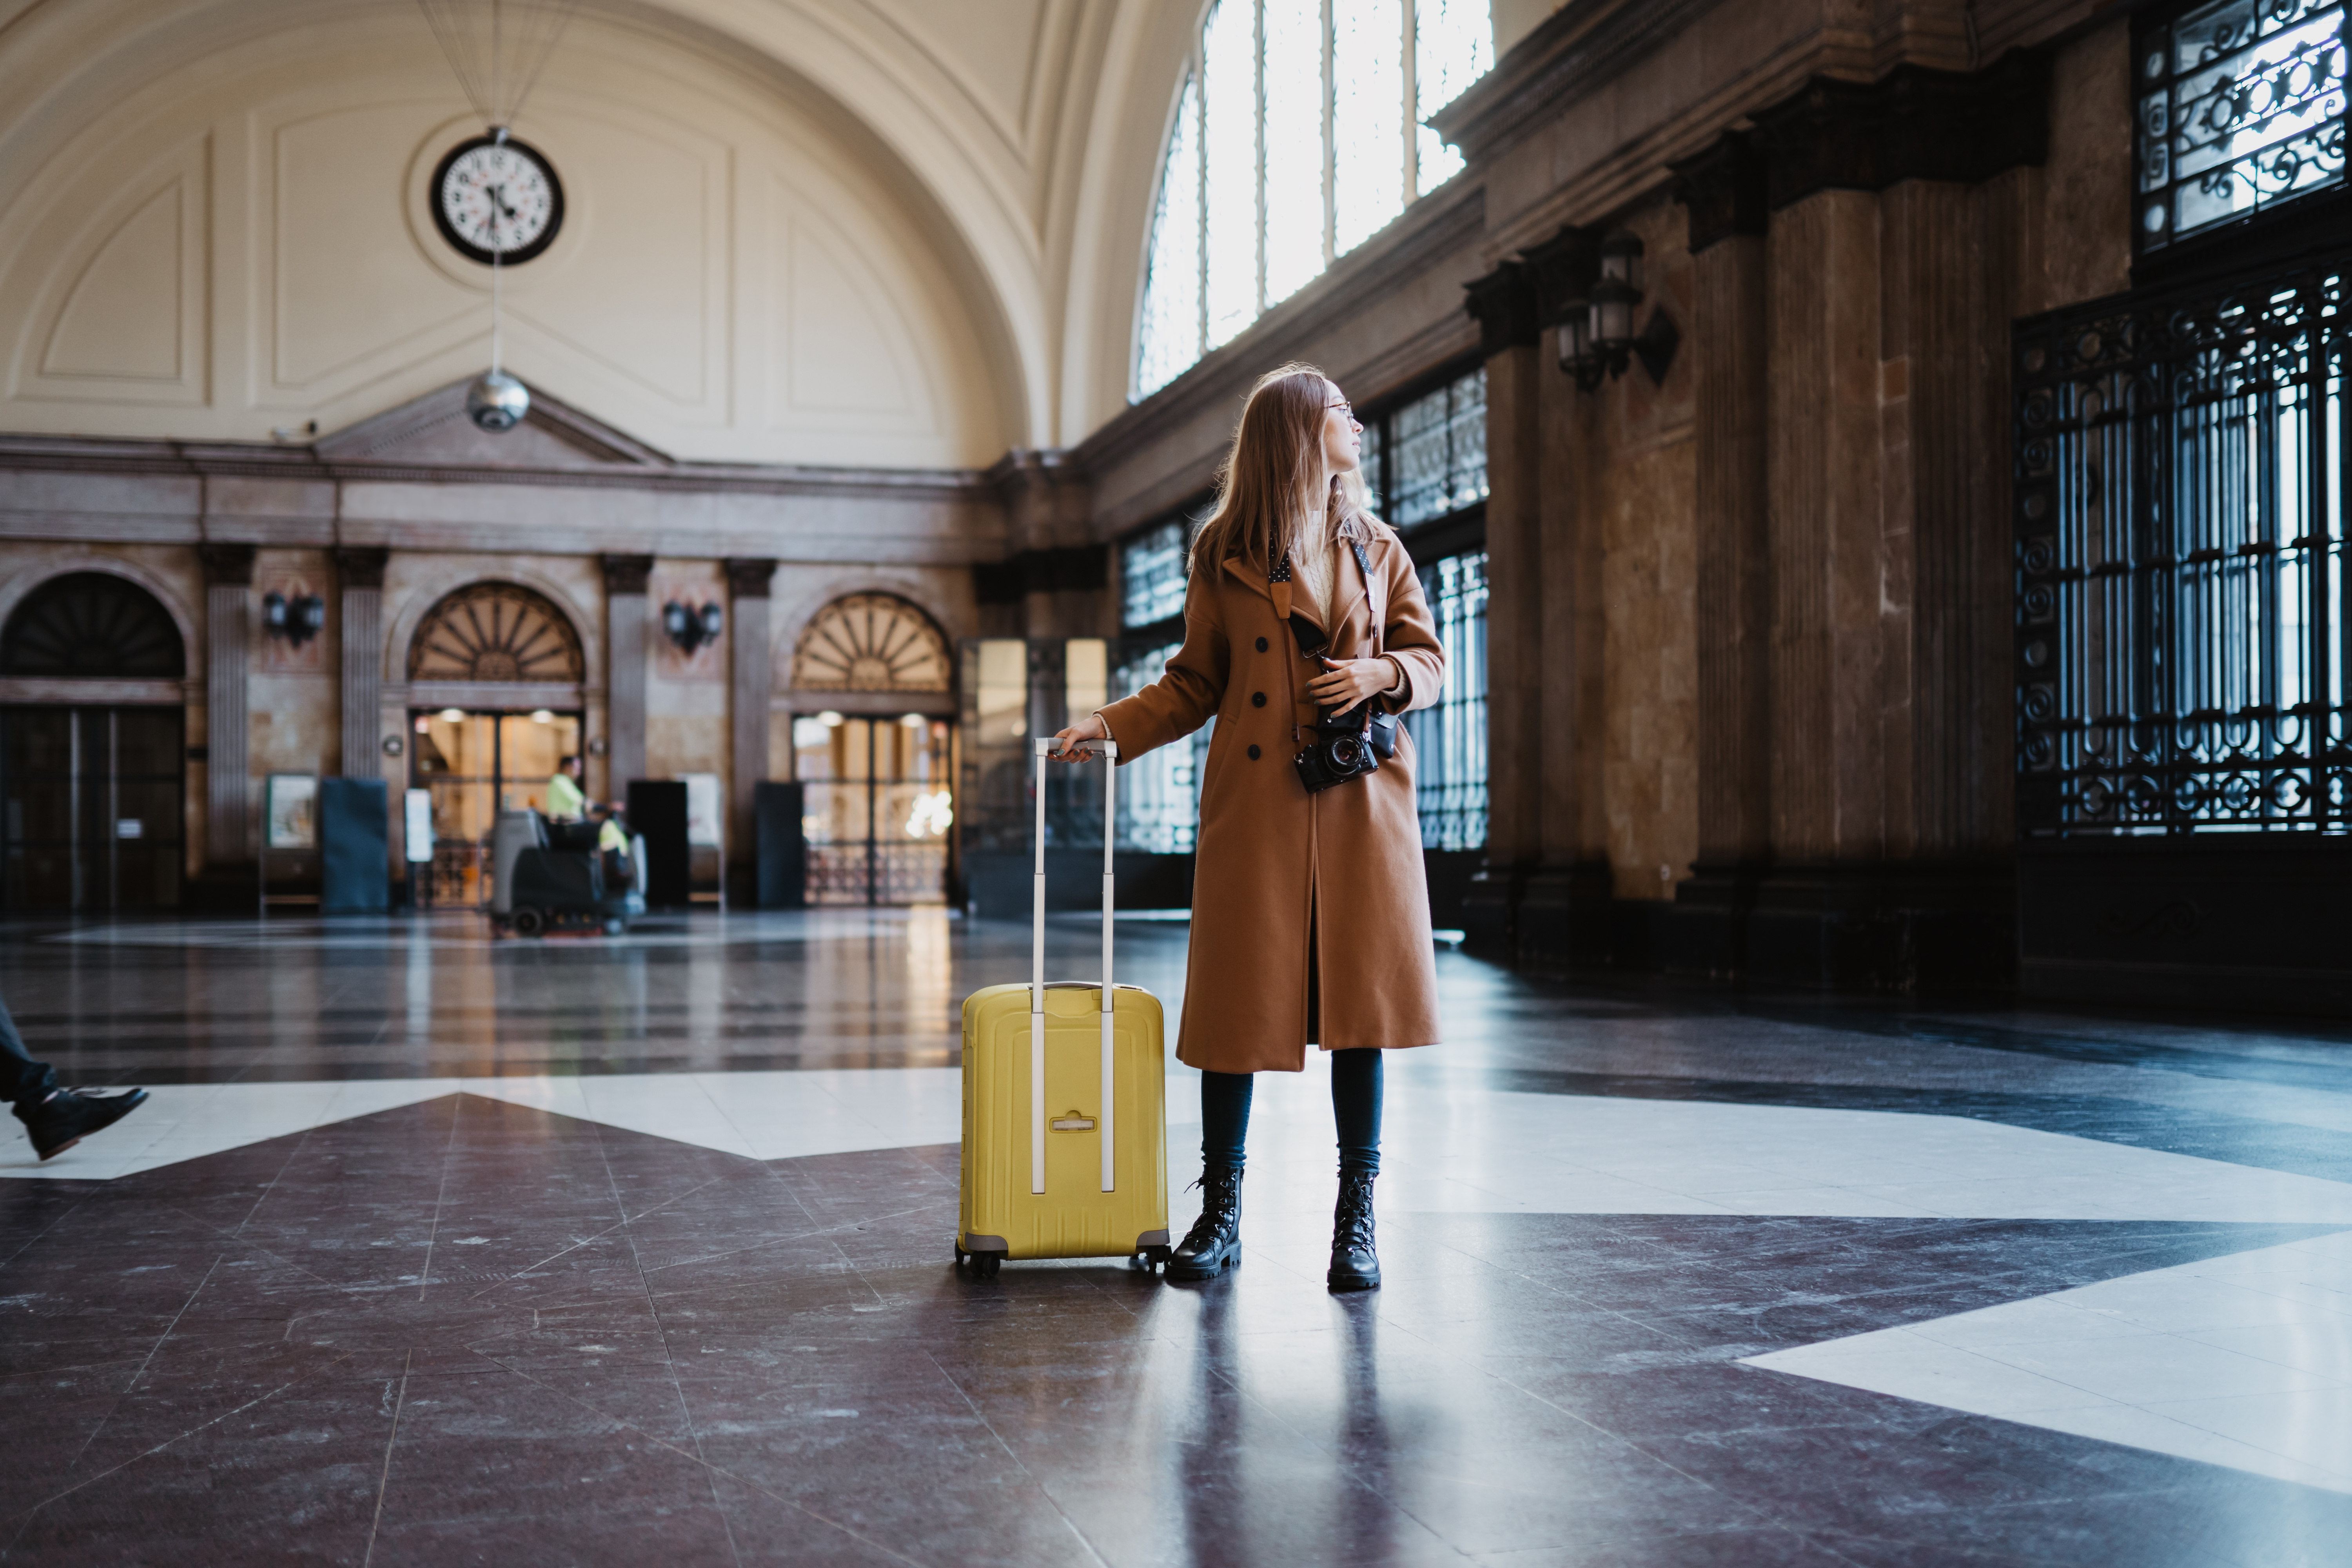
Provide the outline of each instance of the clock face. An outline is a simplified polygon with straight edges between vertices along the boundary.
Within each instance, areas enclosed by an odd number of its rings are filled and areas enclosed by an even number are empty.
[[[461,143],[444,157],[434,176],[431,196],[436,227],[452,247],[476,262],[510,266],[534,258],[549,246],[561,227],[564,208],[562,186],[550,163],[533,148],[509,137],[502,141],[485,136]]]

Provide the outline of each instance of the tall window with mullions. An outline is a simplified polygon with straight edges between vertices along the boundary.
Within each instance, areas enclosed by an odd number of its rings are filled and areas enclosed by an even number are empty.
[[[1475,851],[1485,844],[1487,815],[1486,657],[1487,581],[1482,512],[1488,490],[1486,448],[1486,379],[1482,366],[1366,417],[1360,454],[1375,511],[1400,532],[1412,553],[1448,661],[1445,685],[1439,703],[1407,715],[1417,759],[1416,786],[1424,847],[1441,851]]]
[[[1187,552],[1195,520],[1181,514],[1145,529],[1124,542],[1120,552],[1122,631],[1119,658],[1109,682],[1114,699],[1124,698],[1159,679],[1182,643]],[[1121,771],[1116,846],[1120,849],[1152,854],[1191,854],[1195,847],[1200,784],[1214,721],[1192,736],[1156,751]]]
[[[1433,850],[1476,850],[1486,843],[1487,811],[1486,555],[1483,550],[1442,558],[1419,568],[1420,579],[1446,654],[1445,680],[1439,703],[1406,715],[1418,760],[1418,809],[1424,847]]]

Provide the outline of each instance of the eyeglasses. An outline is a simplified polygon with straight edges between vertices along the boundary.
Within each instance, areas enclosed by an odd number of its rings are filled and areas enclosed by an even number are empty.
[[[1327,410],[1338,410],[1343,412],[1350,420],[1354,418],[1351,403],[1344,401],[1326,405]]]

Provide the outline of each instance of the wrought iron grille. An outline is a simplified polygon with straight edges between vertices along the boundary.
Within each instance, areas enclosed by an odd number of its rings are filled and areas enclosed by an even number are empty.
[[[2150,256],[2178,239],[2344,181],[2346,155],[2346,7],[2343,0],[2220,0],[2187,10],[2171,22],[2147,25],[2137,30],[2139,252]]]
[[[1420,567],[1420,575],[1446,656],[1444,688],[1438,704],[1405,715],[1416,752],[1418,808],[1424,848],[1443,850],[1477,849],[1486,843],[1487,811],[1486,553],[1481,551],[1444,558]]]
[[[2020,830],[2032,835],[2174,835],[2231,830],[2352,831],[2352,740],[2346,731],[2352,626],[2346,624],[2347,331],[2343,265],[2284,272],[2235,284],[2123,295],[2020,322],[2015,333],[2017,474],[2016,645]]]

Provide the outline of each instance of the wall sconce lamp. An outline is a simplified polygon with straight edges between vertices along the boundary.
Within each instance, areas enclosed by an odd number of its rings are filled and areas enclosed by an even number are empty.
[[[1622,227],[1593,240],[1586,231],[1565,227],[1555,238],[1528,253],[1537,275],[1541,319],[1555,329],[1559,363],[1581,391],[1596,392],[1605,380],[1622,376],[1637,359],[1654,383],[1663,383],[1679,345],[1679,329],[1663,309],[1654,310],[1646,328],[1637,333],[1633,326],[1636,309],[1645,298],[1639,284],[1643,242]]]
[[[1679,344],[1679,329],[1663,309],[1653,310],[1648,326],[1637,334],[1633,325],[1635,310],[1645,297],[1639,286],[1643,243],[1629,230],[1619,228],[1602,237],[1597,247],[1598,275],[1586,292],[1580,321],[1573,309],[1559,323],[1560,364],[1584,391],[1597,391],[1603,377],[1619,378],[1637,358],[1654,384],[1663,384]]]
[[[291,646],[299,647],[323,629],[326,617],[326,606],[323,598],[316,594],[290,599],[274,590],[264,597],[263,605],[265,629],[269,637],[285,638]]]
[[[663,630],[667,638],[689,657],[702,645],[717,642],[725,627],[722,608],[716,603],[706,604],[696,610],[674,600],[665,605],[662,615]]]

